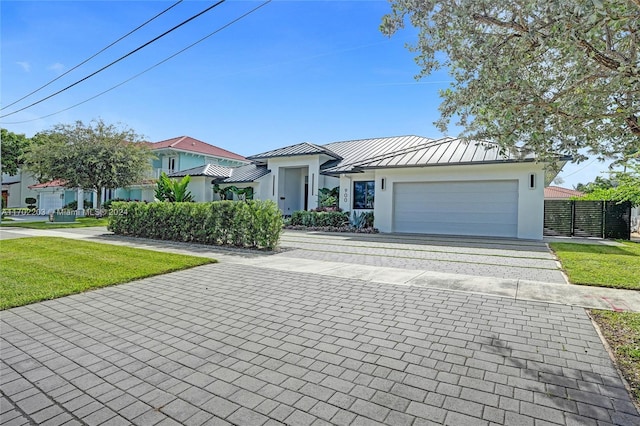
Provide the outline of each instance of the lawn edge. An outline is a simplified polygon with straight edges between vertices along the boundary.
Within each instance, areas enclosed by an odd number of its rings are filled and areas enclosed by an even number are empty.
[[[606,338],[600,327],[600,326],[593,316],[592,311],[597,310],[602,310],[604,309],[588,308],[586,310],[588,316],[592,323],[612,362],[629,396],[632,403],[635,407],[639,415],[640,413],[640,399],[636,399],[635,395],[623,372],[619,367],[618,360],[613,349]]]
[[[208,262],[192,266],[164,271],[159,273],[151,274],[139,277],[133,278],[129,280],[119,282],[105,285],[93,288],[86,289],[82,291],[75,292],[51,298],[45,298],[20,305],[16,305],[8,307],[0,307],[0,313],[7,310],[31,305],[37,303],[45,302],[46,301],[59,299],[65,297],[86,293],[99,290],[110,287],[134,282],[154,277],[191,269],[212,264],[218,263],[217,259],[196,256],[192,256],[202,259],[208,260]]]

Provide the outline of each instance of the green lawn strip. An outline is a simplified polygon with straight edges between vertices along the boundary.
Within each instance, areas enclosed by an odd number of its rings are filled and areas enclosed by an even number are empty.
[[[616,312],[597,310],[591,310],[592,317],[599,326],[604,336],[612,350],[616,359],[616,363],[630,385],[636,404],[640,404],[640,313],[624,312]]]
[[[33,229],[52,229],[71,228],[94,227],[106,227],[108,224],[108,218],[102,218],[98,219],[94,218],[78,218],[75,222],[67,223],[54,223],[46,221],[32,222],[13,221],[9,223],[4,223],[4,218],[2,225],[4,227],[15,227]]]
[[[379,249],[392,250],[416,252],[439,253],[445,253],[466,255],[473,256],[484,256],[506,258],[534,259],[537,260],[553,260],[552,258],[548,257],[527,256],[509,255],[482,253],[460,252],[462,251],[448,250],[425,249],[410,247],[395,247],[371,245],[364,246],[361,244],[345,244],[341,243],[335,245],[342,247],[350,247],[372,249]],[[317,245],[326,246],[328,242],[310,242],[304,239],[289,239],[287,240],[296,243],[302,243],[312,245]]]
[[[0,310],[77,293],[110,285],[117,284],[215,262],[213,259],[90,242],[53,237],[36,237],[4,240],[0,246]]]
[[[499,266],[516,268],[521,269],[550,270],[558,270],[555,268],[551,268],[531,266],[510,265],[506,265],[498,263],[481,262],[471,261],[453,260],[445,259],[427,258],[408,256],[388,255],[384,254],[378,255],[367,253],[350,252],[346,251],[313,249],[297,248],[297,250],[328,253],[352,255],[367,256],[374,256],[388,258],[407,259],[414,260],[429,261],[442,262],[459,263],[479,265]]]
[[[638,290],[640,289],[640,244],[629,242],[621,242],[624,246],[615,246],[568,243],[550,243],[550,246],[562,264],[562,266],[572,283],[578,284]]]

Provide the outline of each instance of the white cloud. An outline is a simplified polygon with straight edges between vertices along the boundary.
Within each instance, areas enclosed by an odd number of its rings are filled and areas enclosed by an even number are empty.
[[[31,68],[31,64],[30,66],[29,62],[19,62],[21,61],[15,63],[22,67],[22,69],[26,72],[30,72]]]
[[[62,64],[57,62],[47,67],[47,69],[55,72],[58,73],[62,72],[65,68],[66,67]]]

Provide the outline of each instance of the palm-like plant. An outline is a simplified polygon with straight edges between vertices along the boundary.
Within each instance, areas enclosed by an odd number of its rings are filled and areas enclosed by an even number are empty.
[[[159,201],[178,202],[193,202],[193,195],[187,189],[190,179],[189,175],[184,176],[180,181],[175,181],[169,178],[166,173],[162,172],[155,191],[155,196]]]

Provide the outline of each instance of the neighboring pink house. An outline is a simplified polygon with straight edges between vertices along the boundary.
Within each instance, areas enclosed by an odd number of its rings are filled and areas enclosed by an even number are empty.
[[[549,186],[544,188],[544,200],[557,200],[568,199],[572,197],[580,197],[584,195],[584,193],[580,191],[554,186]]]

